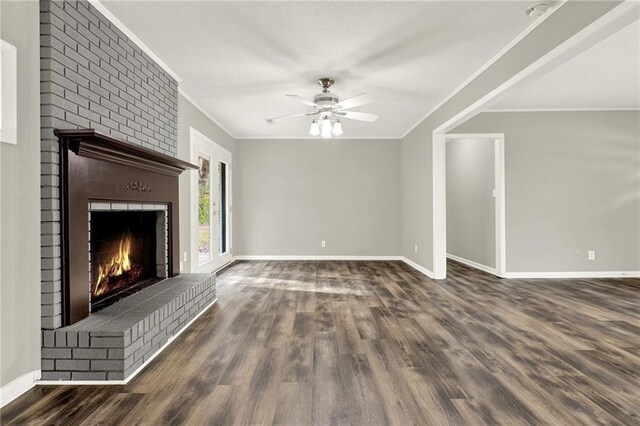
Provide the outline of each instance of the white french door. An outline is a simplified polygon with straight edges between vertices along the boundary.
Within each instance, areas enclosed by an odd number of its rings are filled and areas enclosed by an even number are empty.
[[[231,166],[232,158],[231,153],[192,128],[191,133],[191,161],[199,167],[197,173],[192,173],[191,182],[191,220],[192,226],[191,243],[191,271],[201,273],[214,271],[232,260],[231,242]]]

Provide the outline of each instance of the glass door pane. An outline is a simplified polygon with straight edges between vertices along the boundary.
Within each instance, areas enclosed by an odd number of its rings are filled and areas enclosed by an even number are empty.
[[[198,243],[198,264],[201,265],[211,260],[212,256],[211,249],[212,245],[211,226],[211,182],[210,157],[199,154],[198,159],[199,172],[198,177]]]
[[[227,172],[227,165],[223,162],[219,162],[219,192],[220,196],[219,205],[219,254],[223,254],[227,252],[227,178],[226,180]]]

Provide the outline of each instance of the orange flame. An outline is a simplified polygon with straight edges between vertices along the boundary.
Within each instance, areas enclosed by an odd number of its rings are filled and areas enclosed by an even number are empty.
[[[101,286],[101,284],[106,277],[113,277],[121,275],[125,272],[131,270],[132,267],[130,258],[131,244],[131,240],[130,236],[128,236],[119,241],[119,248],[116,254],[112,257],[110,261],[98,267],[98,276],[93,292],[95,296],[99,296],[109,289],[107,285]]]

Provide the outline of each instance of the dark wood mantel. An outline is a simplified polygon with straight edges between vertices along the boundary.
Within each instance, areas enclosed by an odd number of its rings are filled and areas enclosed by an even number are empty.
[[[198,166],[164,154],[110,136],[92,129],[58,129],[53,131],[60,141],[68,143],[68,148],[78,155],[129,165],[134,167],[153,170],[162,173],[177,175],[188,169],[197,169]]]
[[[178,202],[179,174],[185,170],[198,169],[196,165],[153,151],[90,129],[54,130],[60,142],[61,247],[63,292],[62,313],[64,325],[70,325],[88,316],[90,304],[88,250],[89,241],[88,226],[89,202],[96,201],[135,203],[159,203],[168,205],[169,221],[169,277],[179,275],[179,231]]]

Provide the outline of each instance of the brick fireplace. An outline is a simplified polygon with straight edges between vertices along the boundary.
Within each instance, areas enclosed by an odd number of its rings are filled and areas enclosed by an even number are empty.
[[[53,330],[43,330],[42,370],[43,380],[125,380],[133,374],[190,321],[215,300],[215,275],[192,274],[178,278],[179,262],[178,176],[184,171],[198,167],[181,160],[91,130],[71,129],[54,131],[60,140],[61,236],[62,293],[61,306],[63,327]]]
[[[179,268],[177,175],[189,165],[176,159],[178,139],[178,83],[172,73],[160,65],[87,0],[40,0],[41,128],[41,282],[42,380],[127,380],[216,298],[215,279],[210,275],[177,275]],[[119,224],[104,234],[104,224]]]

